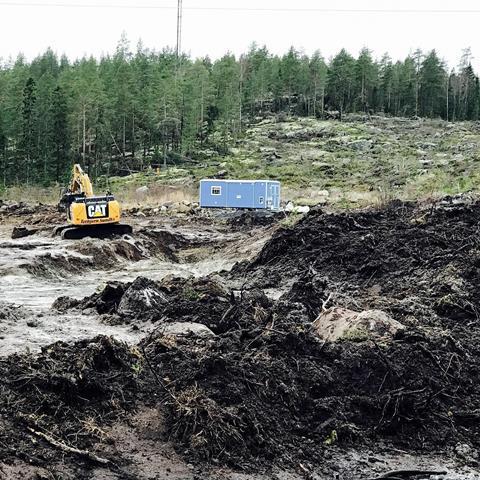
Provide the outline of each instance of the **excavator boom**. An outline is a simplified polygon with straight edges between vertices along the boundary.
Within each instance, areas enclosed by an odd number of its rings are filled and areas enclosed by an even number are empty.
[[[73,193],[83,194],[87,197],[93,197],[93,189],[92,184],[88,175],[83,170],[79,164],[74,164],[73,169],[69,190]]]

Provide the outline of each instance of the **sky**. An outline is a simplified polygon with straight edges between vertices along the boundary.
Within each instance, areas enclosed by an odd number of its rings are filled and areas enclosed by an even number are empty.
[[[457,66],[463,48],[472,47],[474,68],[480,72],[480,48],[477,31],[480,20],[480,1],[471,0],[329,0],[183,0],[182,51],[195,57],[207,55],[214,59],[229,51],[238,54],[245,52],[253,42],[267,46],[272,53],[283,54],[292,46],[309,54],[318,49],[327,59],[344,47],[355,56],[364,45],[371,49],[378,59],[387,51],[394,60],[401,59],[417,48],[427,51],[435,48],[451,69]],[[59,54],[65,53],[70,59],[92,54],[96,57],[113,52],[123,32],[127,35],[134,50],[140,38],[146,48],[158,50],[176,43],[176,0],[0,0],[0,58],[7,59],[21,52],[30,60],[50,47]]]

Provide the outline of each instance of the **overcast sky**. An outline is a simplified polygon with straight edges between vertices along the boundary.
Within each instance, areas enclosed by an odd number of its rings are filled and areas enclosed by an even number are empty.
[[[327,59],[344,47],[356,55],[362,46],[368,46],[378,58],[386,51],[395,59],[402,58],[418,47],[424,50],[436,49],[452,68],[456,66],[463,48],[472,47],[475,68],[480,71],[480,50],[478,30],[480,19],[480,2],[475,0],[332,0],[184,0],[182,50],[194,56],[208,55],[215,59],[227,51],[238,54],[246,51],[251,43],[265,44],[273,53],[283,53],[292,45],[310,54],[318,48]],[[59,54],[66,53],[71,59],[92,54],[98,57],[103,53],[112,53],[124,30],[134,48],[140,37],[145,46],[157,50],[169,45],[174,47],[176,35],[176,0],[0,0],[0,57],[7,58],[22,52],[30,59],[50,46]]]

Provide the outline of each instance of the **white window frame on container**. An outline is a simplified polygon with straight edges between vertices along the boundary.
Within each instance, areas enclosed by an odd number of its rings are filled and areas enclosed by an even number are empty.
[[[211,195],[214,196],[220,196],[222,193],[222,187],[220,186],[211,186]]]

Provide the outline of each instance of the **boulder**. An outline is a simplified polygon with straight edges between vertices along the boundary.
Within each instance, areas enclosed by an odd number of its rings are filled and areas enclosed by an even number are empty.
[[[132,317],[137,316],[145,312],[153,310],[160,310],[168,301],[167,296],[159,290],[157,284],[153,281],[144,277],[138,277],[127,289],[123,294],[118,305],[117,313],[122,316]]]
[[[310,211],[310,207],[308,206],[295,206],[294,208],[294,212],[297,213],[304,214],[309,212]]]
[[[187,336],[210,337],[214,337],[215,335],[212,330],[211,330],[205,325],[193,322],[174,322],[166,324],[160,329],[160,333],[164,335],[179,336]]]
[[[316,333],[322,340],[327,341],[334,342],[343,340],[360,342],[370,339],[387,339],[391,338],[399,331],[405,328],[401,323],[393,319],[383,311],[379,310],[367,310],[360,312],[356,312],[345,308],[337,307],[333,307],[321,313],[313,323],[313,328]]]
[[[136,189],[136,193],[140,195],[145,195],[147,194],[149,190],[148,186],[142,186]]]
[[[355,150],[360,151],[366,151],[371,149],[373,144],[374,143],[370,140],[365,140],[359,139],[361,140],[356,140],[349,143],[349,147]]]

